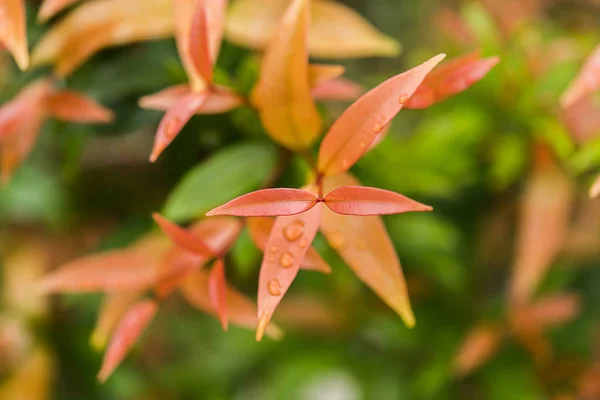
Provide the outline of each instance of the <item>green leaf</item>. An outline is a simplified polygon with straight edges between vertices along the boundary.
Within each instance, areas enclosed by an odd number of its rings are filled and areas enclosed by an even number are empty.
[[[277,160],[277,153],[275,147],[267,144],[247,143],[230,147],[205,160],[190,170],[174,188],[163,210],[163,215],[176,221],[184,221],[200,217],[209,210],[245,193],[258,189],[269,179],[275,167]]]

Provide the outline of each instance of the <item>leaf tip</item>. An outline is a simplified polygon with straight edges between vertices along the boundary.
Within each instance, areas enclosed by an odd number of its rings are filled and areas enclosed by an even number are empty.
[[[259,342],[261,341],[263,337],[268,324],[270,320],[271,315],[267,313],[263,314],[262,314],[258,322],[256,333],[256,341]]]

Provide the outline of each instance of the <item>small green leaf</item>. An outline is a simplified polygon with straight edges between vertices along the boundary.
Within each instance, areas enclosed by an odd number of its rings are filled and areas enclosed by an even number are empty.
[[[163,210],[163,215],[170,219],[177,221],[183,221],[204,216],[205,212],[243,194],[260,188],[270,177],[277,161],[277,153],[275,147],[265,144],[247,143],[230,147],[203,161],[188,172],[177,185],[171,194]]]

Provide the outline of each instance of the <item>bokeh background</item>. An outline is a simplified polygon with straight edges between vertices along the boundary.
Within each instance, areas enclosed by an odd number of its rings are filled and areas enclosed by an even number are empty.
[[[80,400],[109,399],[512,399],[600,399],[600,201],[588,198],[587,190],[600,165],[600,123],[580,136],[560,110],[558,100],[600,38],[600,3],[596,0],[447,1],[419,0],[345,0],[347,4],[404,46],[400,57],[342,60],[347,76],[368,88],[443,51],[451,58],[475,49],[501,58],[501,63],[470,90],[426,110],[403,110],[394,121],[388,137],[352,169],[365,185],[391,189],[435,207],[434,213],[397,215],[384,218],[401,260],[418,322],[411,330],[347,268],[320,236],[315,246],[333,267],[332,275],[300,273],[274,318],[286,332],[285,340],[256,342],[252,332],[233,327],[225,334],[216,320],[190,307],[176,295],[169,298],[135,350],[103,386],[95,381],[102,357],[89,343],[101,297],[94,295],[39,296],[34,284],[44,272],[85,253],[126,246],[153,227],[150,212],[161,210],[183,176],[193,168],[200,168],[225,149],[251,141],[271,146],[253,111],[243,108],[223,115],[195,117],[155,165],[146,162],[161,113],[139,109],[138,98],[186,79],[171,38],[102,50],[61,84],[84,92],[116,111],[116,121],[108,126],[84,125],[47,121],[35,149],[11,182],[0,189],[0,294],[0,398]],[[565,312],[568,316],[543,330],[544,346],[518,335],[520,321],[511,314],[508,295],[518,257],[547,266],[535,298],[564,297],[544,310],[552,316]],[[244,233],[227,260],[228,280],[254,298],[261,255]],[[258,72],[252,52],[225,41],[218,63],[217,79],[231,81],[238,90],[248,91]],[[0,53],[0,97],[3,103],[34,78],[49,73],[42,69],[19,73],[8,53]],[[456,364],[469,333],[479,326],[492,332],[467,350],[490,358],[467,371]],[[284,157],[289,166],[277,184],[294,188],[303,185],[305,166],[291,154],[272,151],[273,157]],[[199,188],[194,200],[210,209],[211,196],[229,187],[218,179],[223,170],[206,172],[214,177],[206,190]],[[35,23],[36,1],[28,3],[28,40],[34,45],[48,26]],[[348,106],[345,102],[321,107],[329,124]],[[270,169],[271,163],[241,160],[241,165]],[[551,178],[541,177],[551,168]]]

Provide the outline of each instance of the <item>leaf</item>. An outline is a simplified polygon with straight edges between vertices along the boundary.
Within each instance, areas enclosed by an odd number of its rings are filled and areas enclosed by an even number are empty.
[[[40,8],[38,12],[38,22],[45,22],[64,9],[75,3],[80,0],[43,0]]]
[[[84,3],[51,28],[42,38],[33,51],[32,58],[32,66],[39,66],[49,64],[55,64],[55,72],[62,77],[67,76],[86,60],[100,50],[110,46],[123,45],[140,41],[160,39],[171,36],[173,32],[173,9],[172,0],[129,0],[125,7],[122,0],[92,0]]]
[[[94,100],[78,92],[65,90],[54,91],[49,97],[47,105],[50,113],[59,120],[77,122],[98,122],[107,123],[113,121],[113,113],[99,104]]]
[[[256,307],[254,303],[244,295],[231,286],[227,286],[227,304],[228,318],[231,323],[251,330],[255,329],[257,321],[256,314]],[[184,297],[191,305],[208,314],[215,315],[215,311],[210,302],[208,294],[208,286],[209,272],[202,270],[194,272],[187,277],[180,287]],[[283,335],[282,331],[274,324],[270,324],[265,331],[266,334],[274,339],[280,339]]]
[[[204,103],[196,110],[196,114],[214,114],[227,112],[242,105],[244,101],[240,96],[225,87],[213,86],[210,91],[206,92],[207,97]],[[154,94],[142,97],[139,102],[140,107],[150,109],[165,111],[172,107],[179,99],[189,94],[191,89],[186,85],[175,85],[167,88]]]
[[[202,216],[211,209],[233,198],[258,188],[267,181],[276,165],[277,155],[275,148],[266,144],[247,143],[233,146],[219,152],[190,170],[176,186],[170,195],[162,213],[165,217],[177,221],[182,221]]]
[[[200,93],[189,92],[190,93],[178,99],[167,111],[160,123],[155,137],[154,146],[150,158],[150,162],[155,162],[167,146],[173,141],[180,131],[206,100],[207,96],[206,92]]]
[[[414,326],[415,320],[410,304],[406,284],[399,261],[381,218],[377,216],[348,216],[335,213],[324,208],[320,229],[330,244],[357,276],[367,285],[400,316],[408,327]],[[327,192],[342,186],[354,186],[359,185],[359,181],[347,174],[341,174],[323,179],[324,189]]]
[[[590,188],[589,193],[590,198],[595,198],[599,196],[600,194],[600,175],[599,175],[594,182]]]
[[[208,26],[207,5],[207,1],[196,1],[195,10],[192,19],[190,28],[189,49],[189,56],[196,73],[202,78],[207,85],[211,85],[213,78],[213,64],[215,60],[211,58],[209,42],[210,31]]]
[[[361,186],[344,186],[336,189],[329,193],[324,199],[325,204],[333,211],[339,214],[354,215],[376,215],[395,214],[407,212],[431,211],[432,207],[417,202],[394,192],[381,189]]]
[[[25,5],[24,0],[3,0],[0,4],[0,45],[4,45],[14,57],[19,69],[26,70],[29,66],[29,59],[27,38],[26,29],[26,24]]]
[[[302,150],[308,148],[317,137],[321,130],[322,124],[318,111],[310,93],[307,45],[307,33],[309,18],[309,0],[293,0],[283,17],[276,36],[268,48],[262,62],[259,80],[254,89],[251,96],[251,102],[258,110],[264,128],[274,140],[284,146],[294,150]]]
[[[393,39],[380,32],[355,11],[338,2],[330,1],[312,1],[311,8],[308,48],[311,55],[318,58],[351,58],[381,56],[397,56],[400,51],[400,45]],[[276,32],[277,26],[290,2],[289,0],[271,0],[267,6],[257,6],[254,0],[238,0],[231,7],[227,18],[226,37],[231,41],[236,44],[254,49],[264,49],[270,42],[272,38],[277,36]]]
[[[250,236],[254,244],[263,252],[265,252],[269,236],[275,222],[275,218],[265,217],[253,217],[246,220]],[[300,268],[307,270],[313,270],[328,274],[331,273],[331,268],[323,258],[322,258],[312,245],[308,250],[304,258],[301,263]]]
[[[314,99],[322,101],[350,101],[355,100],[361,96],[364,92],[364,88],[360,85],[345,78],[342,77],[324,82],[313,88],[311,92]]]
[[[492,325],[478,325],[467,333],[466,337],[460,346],[454,359],[454,372],[461,377],[468,375],[473,372],[481,366],[497,352],[503,337],[503,332],[499,327]]]
[[[499,57],[492,57],[484,59],[480,59],[480,53],[477,51],[462,56],[445,63],[441,66],[437,68],[423,80],[423,82],[406,104],[406,108],[411,109],[423,109],[465,90],[483,78],[500,61]]]
[[[203,242],[203,240],[172,222],[157,213],[153,213],[153,218],[164,234],[172,240],[176,245],[181,247],[186,250],[202,256],[209,257],[215,253]]]
[[[308,70],[309,76],[309,87],[314,90],[314,88],[319,86],[319,85],[332,80],[339,77],[344,73],[345,69],[342,65],[324,64],[309,64]]]
[[[571,320],[579,314],[581,306],[579,296],[572,294],[563,294],[550,296],[535,300],[533,303],[520,305],[514,310],[513,328],[519,331],[533,331],[546,329],[546,328],[562,324]]]
[[[227,286],[224,269],[224,263],[222,259],[217,259],[214,264],[208,278],[208,291],[211,304],[218,316],[224,331],[228,330],[227,292]]]
[[[104,357],[101,369],[98,375],[98,380],[103,384],[108,378],[121,362],[154,317],[157,311],[157,305],[155,301],[149,300],[145,300],[136,304],[129,309],[120,322],[109,344]]]
[[[600,136],[600,108],[595,104],[591,95],[583,98],[572,104],[567,108],[562,110],[560,114],[561,119],[566,126],[573,140],[578,143],[586,143]]]
[[[114,330],[129,308],[140,298],[141,292],[137,291],[125,291],[123,292],[115,292],[107,294],[100,311],[91,339],[92,346],[98,350],[103,349]]]
[[[378,135],[391,120],[402,108],[426,76],[446,55],[441,54],[410,70],[389,79],[365,94],[349,107],[334,124],[325,137],[320,148],[318,160],[318,169],[322,174],[331,175],[345,171],[353,165],[365,152]]]
[[[561,106],[566,109],[578,102],[592,93],[600,89],[600,45],[598,45],[587,59],[577,76],[564,93],[561,98]]]
[[[268,324],[277,306],[297,275],[301,263],[317,232],[321,218],[322,204],[319,203],[310,210],[295,216],[278,217],[270,234],[267,245],[267,249],[264,255],[259,274],[258,303],[258,325],[255,338],[260,341]]]
[[[288,189],[276,188],[274,189],[264,189],[246,194],[230,201],[206,213],[207,216],[222,215],[242,216],[246,217],[259,216],[295,215],[309,210],[317,204],[317,198],[312,194],[300,189]]]

